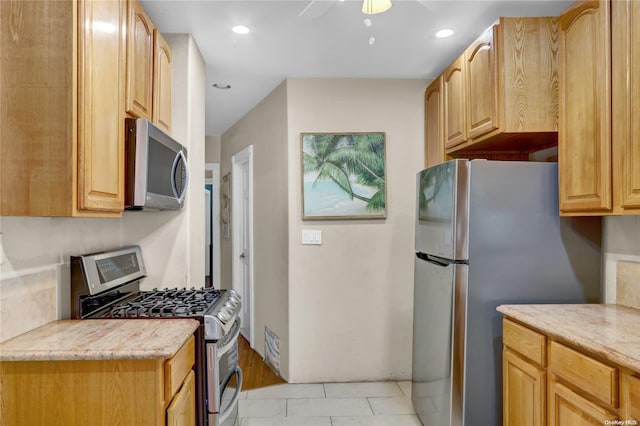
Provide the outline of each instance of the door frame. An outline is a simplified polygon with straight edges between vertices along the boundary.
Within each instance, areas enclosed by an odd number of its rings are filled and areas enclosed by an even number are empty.
[[[221,288],[221,262],[220,211],[220,187],[221,183],[220,170],[220,163],[205,163],[205,171],[212,171],[212,178],[205,178],[205,184],[212,184],[213,189],[211,194],[212,198],[211,225],[213,250],[212,257],[212,268],[213,274],[211,278],[213,283],[217,288]]]
[[[241,243],[239,239],[242,222],[240,203],[242,196],[242,192],[241,181],[233,176],[239,176],[240,172],[241,164],[248,162],[248,183],[249,201],[248,199],[249,220],[248,229],[244,231],[248,234],[249,248],[249,326],[250,330],[248,338],[250,347],[254,348],[255,325],[254,302],[254,250],[253,227],[254,220],[253,209],[253,201],[254,197],[253,188],[253,146],[250,145],[231,157],[232,169],[231,196],[232,220],[232,288],[236,290],[243,287],[240,279],[242,266],[239,260],[241,252]]]

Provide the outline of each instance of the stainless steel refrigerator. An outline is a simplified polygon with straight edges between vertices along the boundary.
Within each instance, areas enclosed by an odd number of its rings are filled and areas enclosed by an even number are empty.
[[[498,426],[502,424],[502,339],[501,316],[495,309],[499,304],[532,303],[584,303],[600,301],[600,274],[601,256],[599,219],[559,218],[557,164],[549,163],[453,160],[418,172],[417,182],[412,393],[413,405],[422,423],[428,426]]]

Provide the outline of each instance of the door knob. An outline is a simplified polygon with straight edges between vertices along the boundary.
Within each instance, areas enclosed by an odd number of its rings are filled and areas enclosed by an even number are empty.
[[[246,253],[241,253],[239,257],[242,259],[244,259],[246,257],[245,254]]]

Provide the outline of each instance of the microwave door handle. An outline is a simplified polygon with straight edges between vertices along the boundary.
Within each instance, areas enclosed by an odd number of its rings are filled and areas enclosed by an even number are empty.
[[[188,186],[189,176],[187,160],[182,150],[180,150],[174,159],[171,170],[171,180],[172,190],[175,198],[178,199],[179,203],[182,203],[185,197]],[[176,185],[175,175],[180,159],[184,163],[185,177],[185,181],[183,187],[182,193],[178,194],[177,183]]]

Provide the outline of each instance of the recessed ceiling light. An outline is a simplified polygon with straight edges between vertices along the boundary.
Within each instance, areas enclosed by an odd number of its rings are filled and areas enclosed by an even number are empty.
[[[237,34],[241,34],[244,35],[249,33],[250,31],[251,30],[247,27],[243,25],[237,25],[232,28],[232,31]]]
[[[438,38],[446,38],[452,36],[454,33],[454,31],[450,29],[443,29],[441,30],[440,30],[434,35]]]

